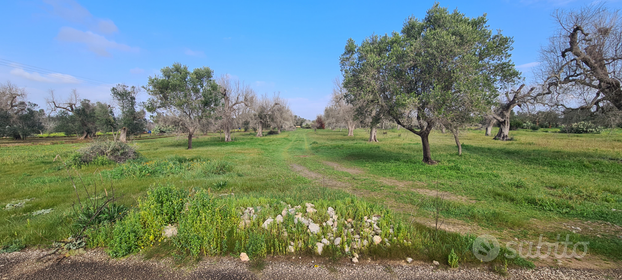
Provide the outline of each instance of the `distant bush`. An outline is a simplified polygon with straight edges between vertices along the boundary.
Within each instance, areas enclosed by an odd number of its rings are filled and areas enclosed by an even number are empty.
[[[267,135],[273,135],[278,134],[278,131],[274,130],[269,130],[271,131],[268,131]]]
[[[143,177],[163,177],[173,175],[185,175],[202,178],[214,175],[222,175],[233,171],[233,165],[226,161],[208,160],[196,157],[192,158],[187,158],[178,156],[174,156],[164,160],[160,160],[144,161],[140,160],[127,162],[126,164],[120,165],[111,170],[102,171],[106,174],[110,174],[112,178],[116,179],[128,177],[142,178]]]
[[[510,122],[510,130],[516,130],[523,127],[523,122],[519,120],[511,119]]]
[[[602,132],[602,128],[593,124],[594,123],[583,121],[580,122],[571,124],[572,125],[564,125],[560,130],[561,133],[577,133],[575,134],[593,133],[598,134]]]
[[[125,161],[138,158],[139,154],[134,148],[122,142],[111,141],[105,140],[107,141],[93,141],[90,145],[79,150],[75,153],[71,155],[68,161],[68,165],[73,166],[80,166],[88,164],[102,165],[106,165],[114,162],[119,163],[125,162]]]

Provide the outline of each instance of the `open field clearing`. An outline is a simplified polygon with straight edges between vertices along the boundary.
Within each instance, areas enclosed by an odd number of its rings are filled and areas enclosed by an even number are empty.
[[[259,138],[250,133],[234,133],[235,142],[225,143],[217,135],[197,137],[191,150],[185,150],[185,138],[140,139],[133,144],[143,157],[123,164],[106,163],[67,168],[64,164],[84,143],[1,147],[0,172],[2,176],[0,217],[3,221],[0,233],[3,248],[48,247],[77,233],[78,195],[84,205],[116,195],[119,204],[132,209],[120,223],[127,225],[135,218],[144,235],[131,242],[110,224],[89,227],[86,247],[104,247],[113,257],[138,252],[152,257],[175,252],[192,257],[207,255],[239,255],[240,251],[256,251],[256,256],[293,254],[304,256],[316,255],[321,239],[331,240],[322,253],[331,259],[352,258],[353,253],[361,254],[360,258],[438,260],[446,266],[453,250],[461,265],[480,263],[470,251],[475,237],[486,233],[496,237],[504,248],[509,241],[538,243],[540,236],[546,241],[590,242],[585,258],[533,258],[500,258],[492,262],[529,267],[531,262],[537,265],[579,268],[617,268],[622,258],[622,181],[622,132],[618,130],[597,135],[576,135],[548,132],[516,131],[512,142],[495,142],[480,131],[469,131],[462,135],[464,155],[458,156],[451,134],[431,134],[432,156],[440,164],[432,166],[422,163],[420,140],[404,130],[391,130],[379,135],[379,143],[367,143],[365,130],[355,130],[355,137],[346,137],[347,132],[324,130],[299,130]],[[168,220],[159,218],[168,210],[154,210],[169,197],[178,197],[177,208]],[[179,225],[179,236],[170,240],[159,235],[166,224]],[[217,223],[232,225],[229,231],[207,233],[203,231],[215,222],[214,217],[225,219]],[[380,229],[384,241],[375,246],[366,226]],[[318,236],[306,233],[309,219],[320,227]],[[205,248],[205,240],[217,240],[226,240],[217,248]],[[215,216],[201,216],[211,209],[230,209]],[[280,214],[283,222],[264,223]],[[334,222],[334,236],[324,221]],[[213,203],[198,208],[201,200]],[[371,244],[367,246],[355,245],[362,240]],[[254,242],[265,243],[264,247],[253,247]],[[341,243],[333,241],[340,236]]]

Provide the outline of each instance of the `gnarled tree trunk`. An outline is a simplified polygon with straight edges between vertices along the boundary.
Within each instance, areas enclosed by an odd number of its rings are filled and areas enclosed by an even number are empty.
[[[256,137],[261,137],[263,136],[262,129],[262,125],[260,122],[258,125]]]
[[[192,142],[193,132],[189,132],[188,135],[188,149],[192,149]]]
[[[485,136],[491,136],[492,134],[492,129],[497,122],[498,121],[491,117],[489,117],[486,123],[486,127]]]
[[[374,125],[372,125],[370,129],[370,133],[369,142],[378,142],[376,135],[376,126]]]
[[[123,143],[127,143],[127,128],[125,127],[124,126],[121,130],[119,138],[119,141]]]
[[[494,138],[496,140],[505,141],[512,140],[509,136],[510,124],[510,111],[504,111],[499,113],[501,114],[503,118],[499,123],[499,130],[497,134]]]
[[[432,165],[438,163],[432,159],[431,156],[429,137],[430,132],[427,128],[426,130],[422,130],[419,135],[421,137],[422,143],[423,157],[423,161],[424,163]]]
[[[462,155],[462,147],[459,138],[459,130],[455,129],[451,129],[451,131],[454,137],[454,139],[458,149],[458,155]]]
[[[347,125],[348,131],[348,135],[346,136],[354,136],[353,131],[354,133],[355,125],[354,123],[348,123]]]

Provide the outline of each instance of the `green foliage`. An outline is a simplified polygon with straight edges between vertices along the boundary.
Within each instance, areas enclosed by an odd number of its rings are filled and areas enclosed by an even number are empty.
[[[108,253],[113,257],[122,257],[137,252],[144,247],[143,241],[141,238],[143,235],[143,228],[141,224],[140,215],[137,211],[131,211],[127,216],[115,225],[113,232],[113,238],[110,243]]]
[[[265,235],[255,232],[251,232],[249,235],[245,250],[250,259],[260,259],[265,258],[267,254],[266,241]]]
[[[42,119],[45,115],[42,110],[36,110],[37,104],[28,102],[28,103],[21,101],[16,107],[9,110],[0,109],[0,137],[10,137],[17,140],[18,139],[24,140],[31,135],[41,132],[44,128],[42,123]]]
[[[570,124],[572,125],[564,125],[560,130],[561,133],[571,133],[580,134],[589,133],[598,134],[602,132],[602,128],[593,124],[590,122],[585,121],[581,121],[581,122]]]
[[[121,117],[119,120],[119,127],[123,127],[127,128],[127,133],[130,135],[136,135],[145,131],[146,126],[145,111],[136,111],[136,97],[140,89],[140,88],[134,86],[130,87],[123,84],[119,84],[115,87],[111,88],[111,93],[115,101],[120,105]]]
[[[457,268],[459,265],[459,258],[457,254],[453,251],[453,248],[448,256],[448,263],[451,268]]]
[[[105,206],[99,210],[101,205],[95,204],[90,204],[85,206],[77,212],[72,225],[75,229],[80,229],[102,224],[103,223],[113,223],[122,218],[127,212],[127,208],[123,204],[110,203]]]
[[[137,178],[152,177],[164,177],[172,175],[187,175],[188,177],[203,178],[215,175],[223,175],[233,171],[233,165],[225,161],[216,160],[216,161],[199,158],[171,157],[164,160],[141,161],[143,160],[131,161],[118,166],[111,170],[102,171],[104,174],[109,175],[113,178],[117,179],[129,177]]]
[[[160,124],[156,124],[153,130],[152,129],[152,133],[160,134],[164,134],[171,133],[175,132],[176,130],[174,126]]]
[[[0,253],[7,253],[16,252],[21,250],[25,247],[22,240],[15,238],[17,239],[12,239],[4,244],[2,246],[0,249]]]
[[[226,187],[227,185],[227,181],[219,181],[215,183],[214,182],[213,186],[216,190],[220,190]]]

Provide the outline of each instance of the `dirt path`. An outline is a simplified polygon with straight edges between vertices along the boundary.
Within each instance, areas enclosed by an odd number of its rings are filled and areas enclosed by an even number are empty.
[[[206,258],[192,267],[174,268],[171,259],[157,260],[143,260],[139,255],[121,259],[111,259],[101,250],[90,250],[85,253],[64,258],[59,262],[60,256],[54,255],[42,258],[48,252],[41,250],[31,250],[0,255],[0,279],[323,279],[484,279],[622,279],[622,269],[607,270],[539,268],[534,270],[516,269],[509,269],[507,278],[497,274],[484,267],[451,269],[436,267],[422,262],[410,264],[398,261],[378,262],[363,260],[358,264],[347,262],[332,263],[322,259],[290,257],[270,258],[266,259],[264,269],[260,271],[251,269],[248,263],[243,263],[236,259],[228,257],[214,258]]]

